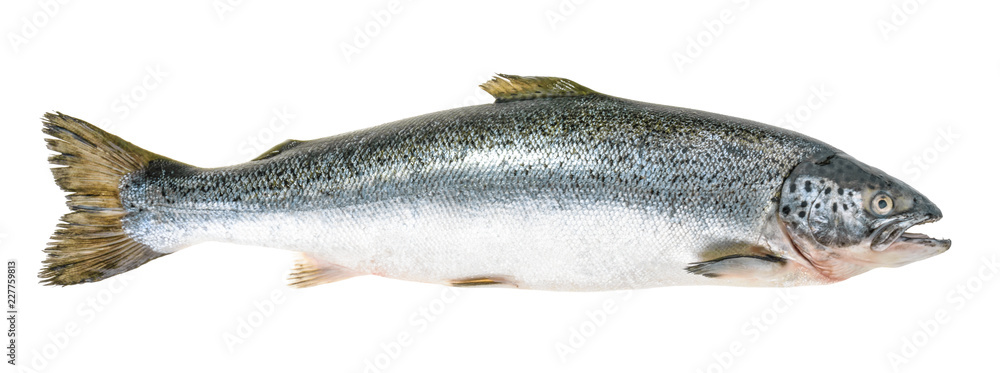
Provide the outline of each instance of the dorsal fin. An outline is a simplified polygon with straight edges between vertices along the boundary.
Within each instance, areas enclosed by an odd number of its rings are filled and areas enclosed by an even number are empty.
[[[496,103],[550,97],[580,96],[598,93],[568,79],[553,77],[522,76],[503,74],[498,74],[494,78],[480,85],[480,87],[493,96]]]
[[[304,141],[296,140],[289,139],[269,149],[257,157],[251,160],[256,161],[267,159],[276,156],[281,153],[287,150],[304,143]]]

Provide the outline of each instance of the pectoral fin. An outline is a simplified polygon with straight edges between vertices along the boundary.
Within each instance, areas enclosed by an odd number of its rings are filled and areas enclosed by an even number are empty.
[[[690,273],[711,278],[721,278],[744,279],[749,281],[760,280],[768,281],[775,278],[780,274],[784,273],[787,259],[772,255],[730,255],[718,259],[690,264],[685,270]]]
[[[302,254],[302,256],[296,263],[293,268],[292,272],[289,276],[289,286],[300,288],[310,287],[341,280],[363,274],[354,271],[342,266],[317,258],[309,254]]]

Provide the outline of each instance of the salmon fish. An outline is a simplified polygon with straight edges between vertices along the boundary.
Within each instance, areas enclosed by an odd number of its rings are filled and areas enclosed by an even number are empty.
[[[943,215],[935,204],[908,185],[824,143],[794,132],[747,120],[695,110],[633,101],[602,94],[564,78],[499,75],[481,86],[497,100],[493,103],[437,112],[325,138],[306,141],[289,140],[245,163],[219,168],[199,168],[149,152],[81,120],[59,113],[47,113],[43,122],[56,183],[68,193],[69,214],[64,215],[48,246],[40,277],[45,284],[66,285],[103,280],[199,242],[216,241],[273,247],[302,253],[289,278],[292,286],[306,287],[363,275],[457,286],[488,286],[567,291],[598,291],[680,285],[791,286],[835,283],[878,267],[897,267],[947,251],[952,242],[906,231],[912,226],[939,220]]]

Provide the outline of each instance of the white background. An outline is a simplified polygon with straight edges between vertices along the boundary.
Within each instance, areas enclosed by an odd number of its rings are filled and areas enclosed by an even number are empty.
[[[997,105],[1000,68],[998,5],[985,2],[843,1],[820,4],[797,1],[680,1],[660,4],[620,1],[510,1],[474,4],[467,1],[369,1],[300,3],[247,1],[230,6],[227,2],[66,2],[7,1],[0,5],[2,111],[0,250],[18,263],[19,294],[18,353],[22,371],[147,371],[212,370],[337,372],[386,371],[754,371],[981,371],[995,369],[1000,308],[995,272],[983,262],[997,259],[995,238]],[[148,150],[203,167],[243,162],[282,140],[318,138],[442,109],[492,101],[475,87],[495,72],[566,77],[605,93],[638,100],[706,110],[789,127],[829,143],[913,185],[943,209],[944,220],[915,230],[954,239],[953,248],[945,254],[901,268],[877,270],[835,285],[784,290],[716,287],[673,287],[622,293],[567,293],[496,289],[460,290],[369,276],[303,290],[286,288],[283,281],[295,254],[266,248],[205,243],[157,260],[115,280],[61,288],[36,285],[44,246],[64,208],[62,193],[51,180],[39,117],[56,110],[93,122]],[[357,45],[358,52],[345,57],[344,45]],[[406,345],[394,345],[400,332],[408,335]]]

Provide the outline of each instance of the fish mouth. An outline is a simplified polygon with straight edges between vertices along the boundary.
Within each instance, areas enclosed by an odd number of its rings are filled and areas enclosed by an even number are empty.
[[[875,251],[883,251],[892,246],[901,246],[910,247],[915,246],[939,248],[941,252],[949,249],[951,244],[951,239],[941,239],[933,238],[925,234],[912,232],[907,232],[907,230],[914,226],[935,222],[941,219],[940,215],[935,216],[929,214],[927,215],[913,219],[902,219],[900,218],[892,219],[884,223],[872,234],[871,245],[871,249]]]

